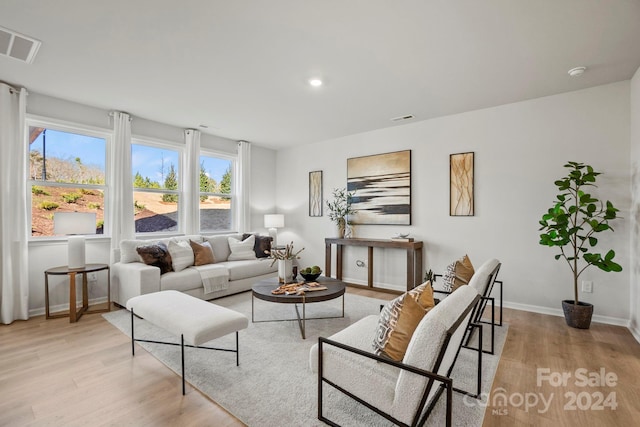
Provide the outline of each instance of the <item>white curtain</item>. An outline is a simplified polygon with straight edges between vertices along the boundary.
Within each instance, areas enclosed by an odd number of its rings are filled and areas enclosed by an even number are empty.
[[[114,262],[113,249],[118,248],[121,240],[135,238],[134,209],[133,205],[131,153],[131,119],[128,113],[121,112],[112,112],[114,123],[114,139],[110,145],[109,156],[111,167],[109,189],[110,193],[108,211],[109,226],[111,238],[111,261]]]
[[[0,81],[0,234],[0,272],[1,276],[0,287],[0,319],[5,325],[19,319],[24,320],[28,319],[29,276],[28,272],[28,237],[30,232],[27,220],[30,216],[27,210],[26,186],[27,150],[25,137],[26,89],[17,90]]]
[[[199,234],[200,223],[199,208],[199,197],[200,185],[199,181],[200,165],[199,159],[200,143],[200,131],[192,129],[185,129],[185,141],[186,147],[182,170],[184,175],[182,182],[182,200],[180,200],[180,210],[181,220],[185,227],[185,234]]]
[[[237,198],[238,202],[238,230],[241,232],[251,231],[250,205],[249,206],[250,192],[251,151],[251,144],[246,141],[238,141],[238,163],[237,184],[236,188],[238,196]]]

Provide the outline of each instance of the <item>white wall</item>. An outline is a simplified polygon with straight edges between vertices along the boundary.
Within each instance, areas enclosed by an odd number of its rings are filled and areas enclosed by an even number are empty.
[[[572,277],[569,268],[554,259],[554,250],[538,245],[538,221],[556,196],[554,180],[564,175],[563,163],[570,160],[588,163],[604,173],[599,188],[621,211],[624,218],[614,225],[616,232],[600,238],[603,248],[613,247],[625,272],[605,274],[594,267],[584,273],[581,279],[594,281],[594,294],[581,293],[581,299],[595,304],[595,319],[627,324],[629,317],[630,226],[629,101],[630,82],[626,81],[594,88],[389,128],[278,151],[277,199],[279,210],[286,214],[287,228],[280,234],[306,247],[299,264],[324,264],[324,238],[335,236],[335,228],[327,217],[313,218],[308,216],[308,171],[323,170],[324,200],[330,197],[331,188],[346,186],[346,158],[408,149],[412,150],[412,226],[355,226],[356,237],[387,238],[400,231],[407,232],[425,243],[425,267],[441,273],[447,264],[467,253],[476,267],[490,257],[499,258],[503,264],[500,276],[505,281],[505,299],[511,306],[556,314],[560,313],[560,300],[572,297]],[[449,153],[475,151],[475,191],[476,213],[474,217],[450,217],[448,209],[449,185]],[[391,286],[404,283],[405,261],[401,251],[375,251],[375,283]],[[345,252],[345,278],[362,283],[366,282],[366,269],[354,266],[357,259],[366,260],[366,249],[350,247]]]
[[[631,295],[630,302],[631,316],[630,329],[638,341],[640,341],[640,69],[638,69],[631,81],[631,95],[630,110],[631,124],[630,128],[631,152],[631,176],[632,178],[631,189],[632,204],[630,216],[632,222],[631,245],[631,256],[632,264],[629,269],[630,273],[630,291]]]
[[[67,264],[67,247],[66,240],[34,240],[29,242],[29,275],[30,281],[29,304],[30,315],[43,314],[45,302],[44,291],[44,269]],[[35,93],[30,93],[28,99],[27,110],[28,114],[52,118],[105,129],[111,131],[112,127],[106,110],[88,106]],[[262,228],[262,213],[275,210],[275,190],[270,178],[275,168],[275,151],[253,145],[252,168],[255,172],[252,177],[251,213],[252,223],[258,229]],[[132,135],[155,138],[184,145],[183,129],[134,116],[132,123]],[[88,237],[86,243],[86,259],[88,263],[109,263],[110,241],[108,237]],[[49,276],[50,302],[52,308],[61,309],[68,305],[68,278],[64,276]],[[233,154],[237,153],[237,142],[228,139],[206,134],[201,134],[201,147]],[[98,283],[89,287],[89,299],[100,299],[106,297],[106,273],[98,273]]]
[[[270,149],[258,146],[252,144],[251,157],[251,195],[250,204],[251,212],[250,227],[252,231],[260,232],[262,234],[267,234],[267,229],[264,228],[264,213],[277,213],[276,204],[276,191],[275,178],[276,152]]]

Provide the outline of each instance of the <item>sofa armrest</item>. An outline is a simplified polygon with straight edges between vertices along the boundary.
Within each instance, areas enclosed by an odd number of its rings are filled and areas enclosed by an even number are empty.
[[[112,275],[112,281],[116,294],[113,300],[119,305],[125,307],[128,300],[135,296],[160,291],[160,269],[157,267],[138,262],[128,263],[124,263],[117,262],[111,267]]]

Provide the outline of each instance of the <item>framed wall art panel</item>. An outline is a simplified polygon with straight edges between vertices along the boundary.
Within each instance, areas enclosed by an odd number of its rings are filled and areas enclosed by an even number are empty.
[[[411,150],[395,152],[347,159],[347,188],[349,192],[353,192],[352,205],[357,212],[350,220],[353,224],[411,225]]]
[[[466,153],[450,154],[450,216],[474,216],[474,152],[468,152]]]
[[[309,217],[321,217],[323,214],[323,192],[322,171],[313,171],[309,173]]]

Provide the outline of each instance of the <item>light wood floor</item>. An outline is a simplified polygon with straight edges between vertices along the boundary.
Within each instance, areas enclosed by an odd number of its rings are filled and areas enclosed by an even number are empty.
[[[135,357],[130,357],[130,340],[98,314],[84,315],[78,323],[70,324],[67,319],[46,320],[41,316],[0,328],[0,426],[222,426],[243,426],[241,422],[196,390],[187,385],[187,396],[180,395],[180,378],[141,348],[137,348]],[[625,328],[598,324],[585,331],[568,328],[562,318],[505,309],[505,320],[510,324],[508,337],[493,386],[494,394],[502,387],[512,403],[519,403],[517,394],[535,393],[554,394],[550,408],[542,414],[543,403],[526,411],[524,406],[513,405],[488,407],[483,426],[636,426],[640,417],[640,346]],[[568,401],[563,394],[573,391],[579,393],[614,392],[617,400],[617,410],[562,410]],[[578,367],[597,372],[602,367],[618,376],[615,387],[575,387],[573,374]],[[548,368],[553,372],[571,372],[572,376],[567,387],[536,386],[536,368]],[[391,300],[393,295],[349,288],[349,292]]]

